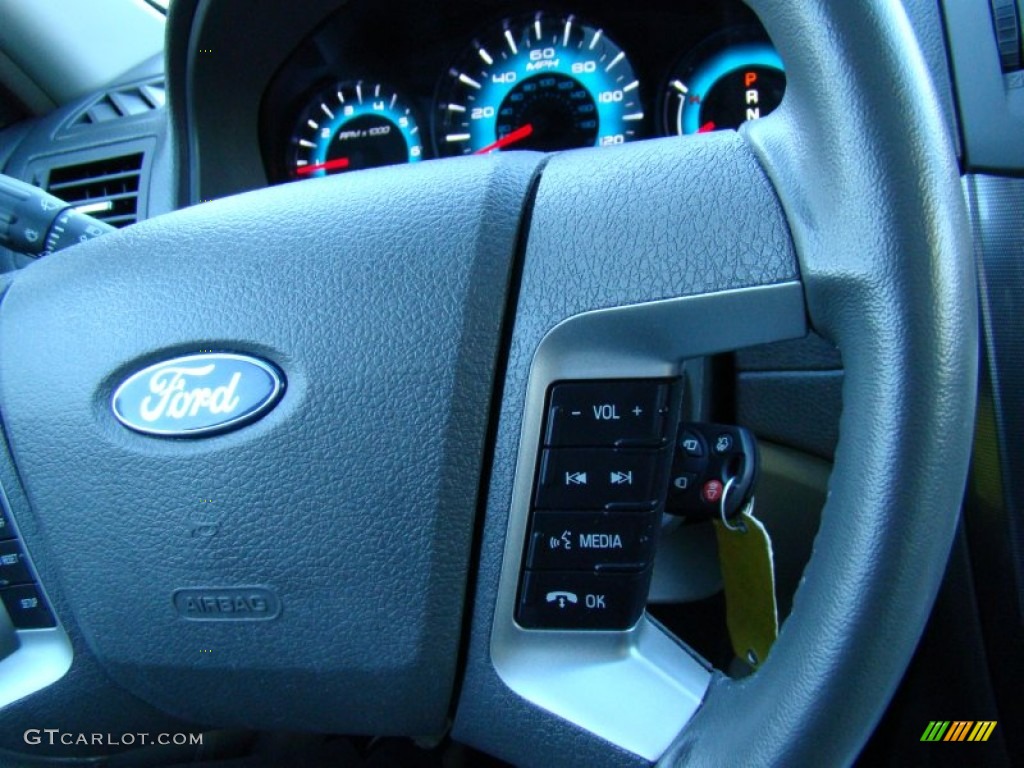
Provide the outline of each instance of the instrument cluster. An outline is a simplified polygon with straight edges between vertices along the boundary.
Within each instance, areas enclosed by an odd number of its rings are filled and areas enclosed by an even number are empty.
[[[269,85],[261,109],[261,144],[269,178],[276,183],[439,157],[521,150],[554,151],[591,146],[609,146],[647,138],[732,129],[767,114],[780,104],[785,88],[784,66],[760,24],[747,7],[734,0],[618,3],[589,1],[576,10],[518,3],[450,2],[436,5],[362,0],[344,6],[296,49]]]

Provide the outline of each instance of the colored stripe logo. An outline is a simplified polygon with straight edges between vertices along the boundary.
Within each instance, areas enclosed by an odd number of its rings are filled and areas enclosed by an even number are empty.
[[[997,721],[930,721],[921,737],[921,741],[935,742],[939,741],[956,742],[970,741],[981,742],[988,740],[997,724]]]

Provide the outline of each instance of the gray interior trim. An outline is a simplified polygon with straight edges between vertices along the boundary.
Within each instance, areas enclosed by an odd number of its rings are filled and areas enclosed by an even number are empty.
[[[0,81],[36,115],[43,115],[57,106],[54,100],[41,89],[25,72],[22,67],[0,49]]]
[[[491,658],[501,679],[519,695],[614,744],[652,761],[659,757],[696,710],[711,679],[706,665],[646,617],[626,632],[549,631],[523,630],[513,618],[546,393],[550,383],[563,379],[679,376],[684,359],[803,336],[807,332],[802,286],[796,281],[594,311],[574,316],[552,329],[540,343],[531,367],[503,564],[491,640]]]
[[[71,643],[61,626],[49,629],[17,630],[19,649],[0,661],[0,709],[36,692],[61,679],[71,667],[73,656]]]
[[[974,234],[975,252],[978,263],[988,374],[992,384],[1000,460],[1004,485],[1006,520],[1004,544],[1007,548],[1004,560],[1013,574],[1003,571],[1003,589],[1017,598],[1012,603],[1019,619],[1018,626],[1024,625],[1024,474],[1018,470],[1024,463],[1024,451],[1018,438],[1024,428],[1024,345],[1019,313],[1024,279],[1021,264],[1024,253],[1024,180],[984,176],[967,176],[963,181]]]
[[[1024,70],[1003,74],[1001,67],[989,3],[976,0],[943,0],[952,66],[956,82],[966,162],[971,169],[1021,171],[1024,167]]]
[[[187,45],[185,92],[172,82],[171,98],[184,96],[184,102],[174,108],[185,111],[190,145],[182,144],[181,151],[187,151],[189,185],[185,205],[266,186],[267,180],[261,157],[258,134],[259,106],[264,90],[274,73],[304,37],[324,18],[343,4],[342,0],[304,0],[299,14],[294,5],[285,3],[263,3],[259,13],[252,13],[249,0],[203,0],[195,5],[194,18],[186,43],[175,22],[176,46]],[[188,14],[190,0],[179,10],[172,5],[172,18]],[[169,74],[181,77],[171,52]],[[246,45],[236,45],[239,39],[247,40]],[[259,50],[259,56],[252,57],[253,50]]]
[[[163,47],[165,22],[163,15],[141,0],[48,0],[42,3],[27,3],[22,0],[0,0],[0,46],[41,91],[58,104],[63,104],[100,88],[161,51]],[[41,51],[47,52],[60,51],[60,55],[40,55]]]
[[[9,655],[0,659],[0,710],[12,703],[31,695],[60,680],[70,669],[73,658],[72,645],[63,627],[58,623],[54,628],[15,630],[18,647]],[[7,511],[10,524],[15,527],[14,516],[10,514],[11,505],[4,490],[0,488],[0,502]],[[7,619],[6,611],[0,603],[0,610]],[[46,592],[42,584],[37,584],[39,591]],[[53,603],[47,595],[47,601],[52,610]]]
[[[760,438],[772,440],[826,459],[833,458],[839,438],[839,420],[843,405],[843,371],[785,371],[741,372],[736,379],[736,421],[754,430]]]

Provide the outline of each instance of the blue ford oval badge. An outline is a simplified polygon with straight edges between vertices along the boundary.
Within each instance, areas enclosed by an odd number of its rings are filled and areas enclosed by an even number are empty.
[[[271,364],[250,356],[225,353],[205,353],[174,358],[148,367],[132,375],[116,389],[111,404],[114,415],[125,427],[146,434],[167,437],[196,437],[231,430],[258,419],[275,406],[284,389],[283,377]]]

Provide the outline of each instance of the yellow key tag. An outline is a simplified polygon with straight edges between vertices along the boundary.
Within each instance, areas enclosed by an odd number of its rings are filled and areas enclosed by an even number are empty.
[[[725,593],[727,624],[732,646],[736,655],[756,669],[766,658],[778,634],[778,622],[772,545],[769,535],[762,523],[753,516],[753,501],[732,521],[714,520]]]

